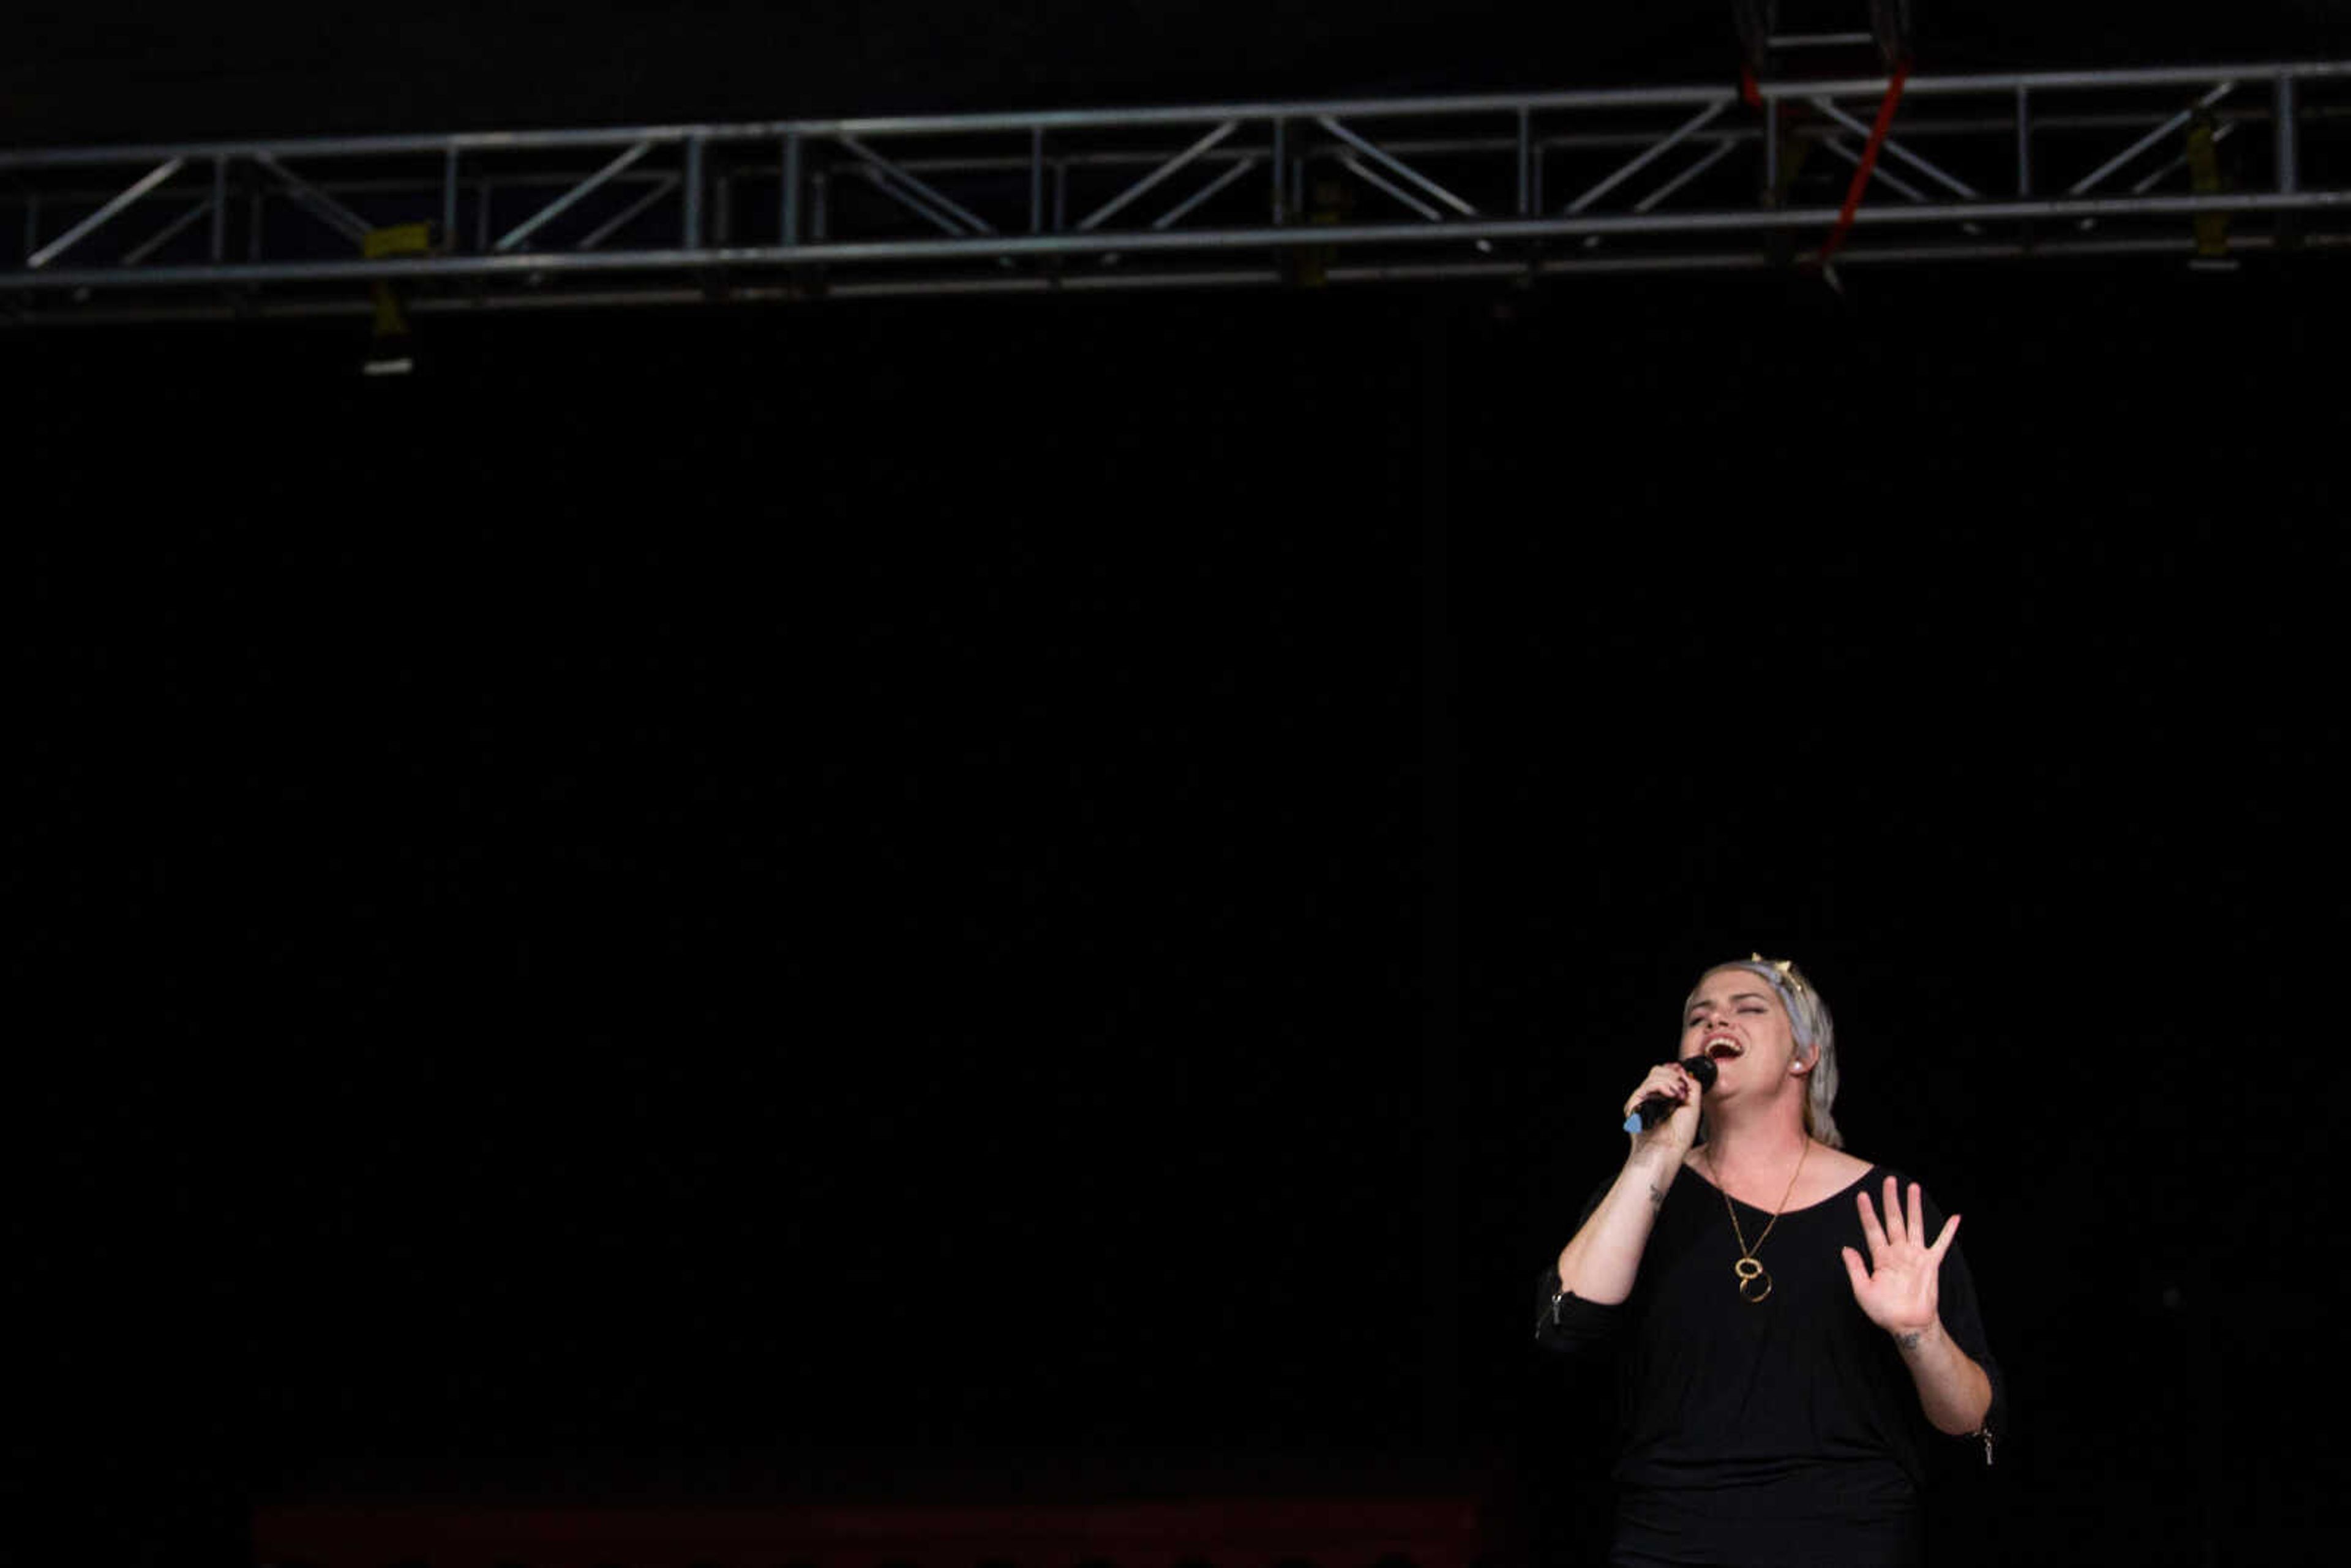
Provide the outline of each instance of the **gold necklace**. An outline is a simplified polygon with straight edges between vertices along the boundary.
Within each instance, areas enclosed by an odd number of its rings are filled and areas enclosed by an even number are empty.
[[[1772,1279],[1756,1257],[1788,1201],[1809,1152],[1811,1139],[1807,1137],[1779,1207],[1774,1209],[1770,1220],[1751,1246],[1746,1242],[1729,1196],[1719,1176],[1719,1164],[1709,1155],[1709,1165],[1714,1166],[1716,1180],[1740,1249],[1740,1257],[1734,1265],[1740,1297],[1750,1304],[1759,1304],[1771,1293]]]

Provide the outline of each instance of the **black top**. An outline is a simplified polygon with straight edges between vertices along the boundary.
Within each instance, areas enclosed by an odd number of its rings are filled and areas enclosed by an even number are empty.
[[[1616,1356],[1623,1423],[1615,1562],[1627,1563],[1873,1564],[1915,1562],[1927,1445],[1957,1441],[1931,1429],[1890,1336],[1868,1321],[1855,1303],[1839,1249],[1849,1245],[1868,1259],[1855,1197],[1865,1189],[1881,1205],[1886,1169],[1878,1166],[1823,1202],[1782,1213],[1756,1253],[1772,1284],[1761,1302],[1742,1301],[1733,1266],[1740,1256],[1722,1193],[1693,1168],[1674,1183],[1655,1224],[1630,1299],[1608,1307],[1561,1293],[1555,1274],[1546,1278],[1537,1339],[1563,1353]],[[2002,1378],[1989,1350],[1971,1280],[1957,1242],[1941,1264],[1938,1307],[1947,1333],[1989,1375],[1994,1394],[1988,1431],[2004,1429]],[[1737,1203],[1738,1220],[1750,1244],[1772,1220],[1769,1213]],[[1922,1193],[1927,1239],[1938,1233],[1945,1217]]]

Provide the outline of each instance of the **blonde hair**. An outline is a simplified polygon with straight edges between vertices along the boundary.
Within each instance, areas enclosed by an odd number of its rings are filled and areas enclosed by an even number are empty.
[[[1747,960],[1736,960],[1710,967],[1707,975],[1734,968],[1754,974],[1768,982],[1782,1003],[1798,1051],[1812,1053],[1803,1109],[1806,1133],[1830,1147],[1842,1148],[1844,1145],[1831,1111],[1839,1086],[1833,1018],[1824,1000],[1791,960],[1769,960],[1757,954]]]

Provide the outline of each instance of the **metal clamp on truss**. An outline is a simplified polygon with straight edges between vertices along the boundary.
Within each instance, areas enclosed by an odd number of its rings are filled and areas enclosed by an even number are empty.
[[[1750,82],[1810,78],[1823,79],[1860,75],[1889,74],[1913,59],[1910,0],[1731,0],[1745,75]],[[1850,24],[1865,18],[1867,27],[1855,29]]]

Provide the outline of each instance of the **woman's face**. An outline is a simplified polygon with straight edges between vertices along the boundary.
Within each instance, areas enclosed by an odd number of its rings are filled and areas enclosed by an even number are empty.
[[[1719,1086],[1786,1076],[1798,1053],[1788,1015],[1772,985],[1750,970],[1735,967],[1713,970],[1703,977],[1687,1002],[1679,1056],[1707,1055],[1716,1061]]]

